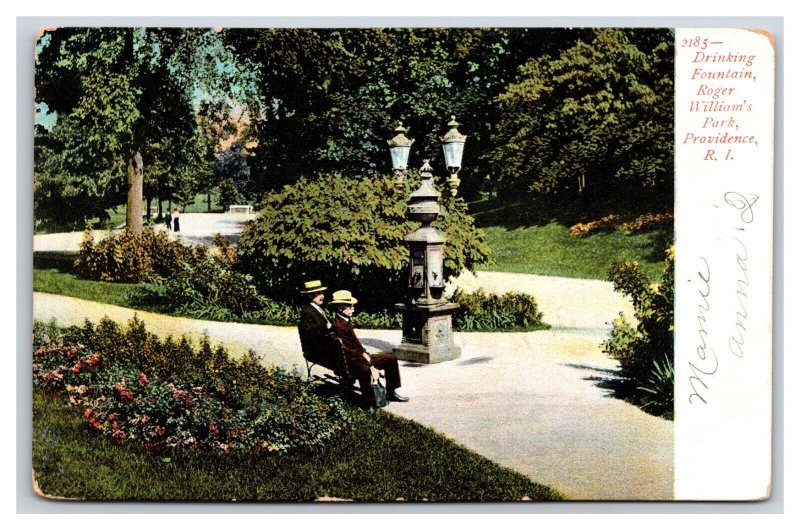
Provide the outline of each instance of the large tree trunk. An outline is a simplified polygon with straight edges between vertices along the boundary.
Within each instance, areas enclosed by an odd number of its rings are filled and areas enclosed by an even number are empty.
[[[141,234],[143,225],[142,218],[143,182],[143,162],[141,154],[138,150],[132,156],[129,161],[128,168],[128,188],[126,210],[126,224],[129,230],[136,235]]]

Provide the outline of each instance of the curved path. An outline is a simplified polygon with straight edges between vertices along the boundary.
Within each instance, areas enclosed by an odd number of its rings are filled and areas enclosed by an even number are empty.
[[[635,407],[609,396],[609,391],[598,386],[599,379],[612,377],[617,364],[602,353],[599,344],[608,336],[609,322],[620,312],[632,314],[630,306],[607,282],[539,277],[531,275],[483,272],[463,275],[455,282],[466,291],[481,287],[491,292],[518,291],[534,293],[552,330],[524,333],[455,333],[455,342],[462,347],[462,358],[433,366],[402,362],[403,392],[412,398],[408,403],[392,403],[386,411],[424,424],[492,460],[553,487],[572,499],[672,499],[673,423],[650,416]],[[50,294],[34,293],[34,318],[46,320],[53,318],[64,324],[81,324],[85,318],[95,321],[105,316],[122,323],[137,315],[157,336],[187,336],[196,341],[206,332],[214,344],[222,342],[233,355],[255,349],[265,363],[299,369],[302,363],[296,328],[201,321],[165,316]],[[400,342],[399,330],[358,330],[358,334],[370,349],[388,349]]]

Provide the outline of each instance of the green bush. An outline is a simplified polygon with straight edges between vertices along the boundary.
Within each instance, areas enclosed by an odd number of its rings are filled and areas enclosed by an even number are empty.
[[[542,315],[533,296],[520,293],[506,293],[502,295],[488,294],[481,289],[469,294],[457,289],[453,295],[452,302],[459,304],[460,308],[455,314],[454,323],[455,329],[465,331],[490,331],[524,329],[541,329],[549,327],[542,322]]]
[[[270,297],[284,301],[296,299],[299,287],[305,279],[320,279],[328,285],[358,293],[361,306],[366,310],[385,310],[404,298],[409,255],[402,238],[417,226],[406,218],[407,200],[417,181],[409,179],[403,191],[397,191],[391,178],[349,178],[339,175],[326,175],[313,180],[304,179],[277,192],[267,194],[262,201],[258,218],[247,226],[238,243],[240,269],[254,277],[260,289]],[[463,199],[442,199],[445,207],[435,226],[447,234],[444,265],[446,275],[453,275],[488,260],[489,252],[482,232],[476,228]]]
[[[358,312],[353,316],[352,321],[354,327],[364,329],[400,329],[402,326],[402,314],[398,312],[389,310],[372,312]]]
[[[127,302],[135,307],[148,307],[159,306],[179,314],[196,318],[225,321],[238,318],[253,311],[261,310],[271,302],[259,294],[253,285],[250,276],[233,271],[236,261],[236,252],[229,242],[218,234],[214,235],[214,251],[198,257],[191,263],[181,263],[170,277],[161,283],[143,283],[130,290],[126,295]]]
[[[322,398],[312,392],[312,384],[282,370],[264,368],[252,352],[238,361],[230,359],[223,348],[212,349],[206,339],[197,350],[184,339],[177,343],[169,339],[162,341],[146,331],[142,323],[134,318],[124,330],[106,318],[95,327],[88,323],[84,327],[59,330],[52,325],[34,324],[33,386],[67,397],[72,404],[81,408],[83,417],[90,427],[117,442],[136,441],[151,449],[182,447],[225,452],[242,451],[286,452],[294,449],[321,447],[351,424],[351,415],[339,398]]]
[[[144,281],[160,281],[173,275],[185,263],[197,262],[206,256],[208,250],[204,247],[192,247],[170,239],[165,231],[156,231],[150,226],[144,226],[140,235],[134,235],[131,231],[126,229],[120,232],[111,234],[96,244],[90,230],[86,230],[75,265],[75,272],[82,278],[112,282],[127,282],[136,283]]]
[[[623,395],[648,412],[669,418],[673,418],[674,372],[673,368],[674,350],[674,246],[668,251],[666,264],[660,283],[652,286],[636,262],[617,263],[611,268],[610,277],[615,289],[631,297],[637,322],[635,328],[621,316],[614,321],[611,338],[603,343],[603,352],[620,362],[620,373],[624,379],[621,390]]]
[[[164,283],[166,297],[172,307],[182,314],[195,315],[199,318],[203,318],[203,311],[212,308],[218,308],[235,315],[261,308],[265,305],[264,297],[257,292],[250,276],[230,270],[214,258],[208,257],[196,264],[183,264],[179,272]]]

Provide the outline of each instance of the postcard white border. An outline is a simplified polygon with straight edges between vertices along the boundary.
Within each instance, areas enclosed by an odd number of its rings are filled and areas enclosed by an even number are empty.
[[[17,210],[4,210],[10,227],[16,218],[17,231],[23,235],[17,238],[17,336],[25,338],[30,327],[31,294],[30,262],[31,202],[30,182],[32,142],[32,120],[33,68],[29,61],[32,51],[32,38],[37,28],[58,25],[121,25],[121,17],[82,17],[48,16],[16,19],[16,44],[17,84],[6,84],[6,90],[15,92],[17,103],[16,143],[17,171]],[[16,376],[17,428],[17,472],[15,478],[18,513],[223,513],[320,513],[321,507],[302,505],[285,505],[235,506],[195,503],[190,506],[139,503],[134,506],[128,503],[55,504],[33,496],[29,489],[30,435],[30,412],[29,373],[25,365],[18,364]],[[483,17],[449,20],[472,25],[555,26],[612,26],[642,27],[715,26],[719,27],[744,26],[768,28],[775,32],[778,45],[777,126],[780,133],[776,139],[777,162],[776,175],[777,194],[783,191],[783,138],[782,134],[783,88],[783,19],[778,17],[557,17],[551,18]],[[747,512],[774,513],[783,511],[782,483],[778,482],[780,496],[765,503],[749,504],[706,503],[702,504],[602,503],[575,503],[564,505],[507,505],[410,506],[406,508],[394,506],[368,506],[336,507],[337,513],[454,513],[560,513],[564,512],[581,513],[740,513]],[[779,194],[776,199],[777,261],[775,267],[778,282],[775,361],[777,371],[783,367],[782,306],[783,272],[783,202]],[[312,20],[318,25],[322,19],[295,17],[288,19],[238,17],[225,18],[224,24],[243,26],[292,25],[301,26]],[[223,19],[203,17],[136,17],[125,19],[127,24],[211,25]],[[783,374],[775,380],[777,427],[783,433]],[[777,478],[782,479],[783,439],[779,436],[773,442]],[[409,17],[395,20],[411,25],[442,24],[442,20]],[[27,342],[18,340],[17,350],[18,360],[30,354]],[[365,20],[351,17],[337,20],[337,25],[363,23]],[[373,16],[371,24],[391,24],[393,19]],[[7,240],[13,238],[13,232],[6,230]],[[332,511],[334,507],[325,507],[325,511]]]

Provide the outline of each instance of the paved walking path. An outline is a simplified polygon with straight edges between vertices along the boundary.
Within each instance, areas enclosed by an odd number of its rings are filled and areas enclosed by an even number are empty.
[[[182,213],[180,217],[181,232],[169,232],[171,238],[194,244],[212,244],[214,234],[219,233],[231,242],[235,242],[241,233],[246,222],[255,218],[255,214],[222,213]],[[33,251],[70,251],[77,252],[83,239],[83,232],[70,232],[68,233],[40,234],[34,236]],[[101,230],[93,230],[92,234],[95,240],[98,241],[109,234],[109,231]],[[161,231],[167,229],[163,223],[155,224],[155,229]]]
[[[617,364],[602,353],[599,344],[608,334],[608,322],[621,311],[631,315],[630,303],[615,293],[607,282],[483,272],[463,275],[455,282],[467,291],[480,287],[492,292],[514,290],[535,293],[546,321],[555,326],[552,330],[526,333],[456,333],[455,342],[462,347],[462,358],[433,366],[401,362],[402,392],[412,398],[408,403],[391,403],[386,411],[424,424],[496,462],[554,488],[573,499],[672,499],[673,423],[647,415],[635,407],[609,396],[609,391],[597,386],[598,379],[610,377]],[[95,321],[105,315],[122,323],[137,314],[153,332],[161,336],[184,334],[195,340],[207,332],[214,344],[223,343],[233,355],[255,349],[269,364],[299,368],[302,362],[296,328],[199,321],[158,315],[50,294],[34,293],[34,318],[55,319],[64,324],[81,324],[85,318]],[[400,331],[360,330],[356,332],[369,349],[388,349],[400,342]]]

